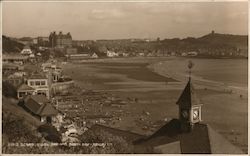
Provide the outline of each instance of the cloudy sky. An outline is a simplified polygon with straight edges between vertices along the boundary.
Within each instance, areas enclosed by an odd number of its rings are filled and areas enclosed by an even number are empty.
[[[240,34],[246,35],[248,32],[248,6],[247,2],[224,2],[176,3],[157,2],[152,3],[118,2],[45,2],[5,2],[2,4],[3,34],[12,37],[21,37],[28,36],[32,37],[43,36],[48,36],[51,31],[56,31],[71,32],[73,39],[111,39],[134,38],[153,38],[160,37],[161,39],[178,37],[182,38],[190,36],[197,37],[204,35],[214,30],[219,33]]]

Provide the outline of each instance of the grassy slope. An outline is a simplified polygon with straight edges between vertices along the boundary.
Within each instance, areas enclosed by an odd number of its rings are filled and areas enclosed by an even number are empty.
[[[17,100],[12,99],[8,98],[7,98],[3,96],[2,103],[2,107],[3,113],[9,112],[16,116],[21,117],[19,118],[24,118],[28,125],[29,125],[34,128],[39,126],[40,124],[41,126],[41,122],[36,118],[30,114],[25,111],[24,109],[17,105]]]
[[[3,96],[2,101],[2,111],[3,115],[8,113],[18,118],[23,118],[25,122],[25,125],[27,125],[27,128],[33,131],[35,131],[41,124],[41,123],[38,119],[34,117],[30,114],[28,113],[22,108],[17,105],[17,100],[12,99],[8,98],[7,98]],[[3,135],[5,135],[4,133],[3,131]]]

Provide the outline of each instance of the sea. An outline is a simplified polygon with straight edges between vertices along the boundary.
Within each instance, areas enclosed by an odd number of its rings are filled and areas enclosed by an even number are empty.
[[[248,59],[215,59],[181,58],[175,58],[164,61],[160,61],[153,65],[153,70],[159,73],[164,75],[166,74],[177,79],[181,80],[186,79],[189,75],[189,70],[188,66],[190,60],[193,64],[193,67],[191,69],[191,75],[194,80],[198,80],[206,82],[216,83],[222,85],[240,89],[247,90],[248,80]]]

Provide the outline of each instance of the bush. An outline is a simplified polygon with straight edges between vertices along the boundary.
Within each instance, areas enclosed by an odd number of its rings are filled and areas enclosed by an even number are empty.
[[[38,127],[38,132],[43,133],[41,134],[45,134],[45,139],[51,142],[53,142],[60,143],[61,141],[61,135],[57,130],[56,128],[49,124],[43,124],[45,125],[40,125],[42,126]]]
[[[3,95],[7,97],[9,97],[16,98],[17,96],[17,92],[14,86],[8,82],[2,82],[2,87]]]

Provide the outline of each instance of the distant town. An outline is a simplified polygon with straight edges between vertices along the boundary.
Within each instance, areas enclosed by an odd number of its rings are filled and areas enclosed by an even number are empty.
[[[17,38],[11,38],[3,36],[3,54],[19,53],[25,55],[31,51],[33,52],[30,56],[30,60],[36,56],[40,57],[43,55],[50,55],[56,57],[64,58],[68,60],[94,59],[99,58],[126,57],[151,57],[174,56],[189,57],[212,58],[248,58],[247,40],[247,36],[220,34],[213,31],[210,33],[199,38],[188,37],[183,39],[176,38],[172,39],[162,39],[158,38],[154,39],[129,39],[107,40],[74,40],[70,32],[66,33],[53,31],[49,36],[33,38],[29,37]]]

